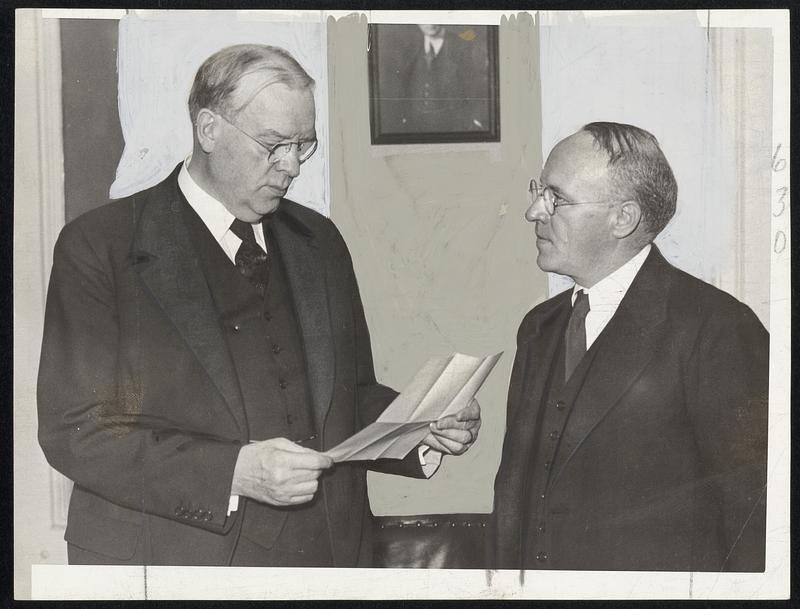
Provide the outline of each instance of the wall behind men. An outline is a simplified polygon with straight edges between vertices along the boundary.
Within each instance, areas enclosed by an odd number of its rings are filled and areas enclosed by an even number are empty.
[[[375,515],[492,511],[493,481],[499,462],[505,422],[505,402],[518,325],[525,313],[546,295],[546,276],[535,266],[535,247],[530,226],[522,219],[527,203],[527,182],[541,170],[541,121],[538,64],[538,32],[529,14],[502,22],[499,35],[501,143],[493,144],[374,146],[370,145],[367,55],[367,20],[356,15],[328,23],[331,178],[331,216],[343,234],[352,255],[369,326],[378,380],[401,390],[428,357],[458,351],[476,356],[506,351],[478,396],[484,419],[479,441],[464,457],[446,457],[439,471],[428,481],[369,473],[370,502]]]
[[[60,21],[62,69],[62,99],[63,119],[65,216],[67,222],[109,200],[109,192],[124,145],[117,107],[117,61],[118,21],[109,19],[64,19]]]

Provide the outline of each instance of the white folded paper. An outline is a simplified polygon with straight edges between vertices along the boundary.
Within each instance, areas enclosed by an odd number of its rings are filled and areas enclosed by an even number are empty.
[[[456,353],[449,356],[435,357],[428,360],[401,394],[390,404],[376,421],[325,453],[337,462],[356,460],[372,460],[381,458],[402,459],[427,436],[430,423],[443,417],[457,413],[469,404],[501,356],[502,352],[482,358]]]

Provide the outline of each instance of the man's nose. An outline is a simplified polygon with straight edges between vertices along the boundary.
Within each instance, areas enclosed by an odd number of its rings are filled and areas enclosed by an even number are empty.
[[[292,178],[296,178],[300,173],[299,149],[294,145],[288,153],[278,161],[278,168]]]
[[[530,222],[548,222],[550,218],[550,214],[546,210],[543,197],[539,196],[533,200],[527,209],[524,215],[526,220]]]

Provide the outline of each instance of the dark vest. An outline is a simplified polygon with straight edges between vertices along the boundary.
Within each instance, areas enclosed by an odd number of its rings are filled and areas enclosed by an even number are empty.
[[[251,442],[284,436],[310,448],[319,449],[318,440],[309,438],[315,435],[302,341],[291,292],[280,253],[269,229],[265,228],[265,238],[271,259],[269,283],[264,297],[241,275],[192,208],[186,202],[184,215],[223,328],[229,352],[237,373]],[[332,561],[322,486],[313,501],[301,506],[287,507],[270,506],[250,499],[240,498],[239,509],[242,520],[241,535],[257,546],[260,556],[256,559],[260,566],[285,566],[330,565]]]
[[[404,77],[401,97],[405,97],[405,117],[409,122],[405,127],[415,131],[460,131],[474,129],[466,104],[472,100],[463,99],[470,87],[461,80],[465,77],[464,63],[468,58],[463,55],[469,51],[459,47],[460,40],[454,36],[447,35],[439,52],[432,60],[429,67],[426,62],[424,45],[421,41]],[[477,77],[466,72],[467,77]]]
[[[565,383],[565,344],[562,332],[555,358],[551,365],[537,416],[535,436],[523,500],[526,506],[524,513],[528,515],[522,524],[522,564],[524,569],[547,569],[552,561],[553,553],[558,551],[548,534],[547,521],[550,510],[558,508],[549,504],[548,488],[553,474],[553,465],[557,454],[570,452],[574,447],[565,446],[561,440],[572,411],[573,403],[584,382],[597,349],[590,349],[584,356],[569,379]]]

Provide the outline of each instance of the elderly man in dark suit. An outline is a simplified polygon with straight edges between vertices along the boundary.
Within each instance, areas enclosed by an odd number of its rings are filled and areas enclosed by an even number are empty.
[[[64,228],[56,246],[47,306],[38,391],[41,444],[50,463],[74,481],[66,534],[70,563],[286,566],[353,566],[370,564],[370,534],[364,463],[334,464],[324,452],[374,420],[397,393],[375,381],[369,337],[349,253],[331,221],[282,197],[316,147],[313,80],[285,50],[261,45],[237,45],[215,53],[199,69],[188,101],[194,136],[193,154],[158,186],[91,211]],[[419,476],[429,474],[441,453],[462,454],[475,439],[481,420],[475,402],[456,415],[440,421],[410,458],[385,464],[383,471]]]
[[[506,435],[501,465],[496,478],[490,561],[493,567],[535,569],[755,571],[764,570],[768,364],[768,333],[749,308],[729,295],[669,265],[652,241],[674,214],[678,192],[673,174],[654,136],[636,126],[594,122],[559,143],[550,154],[539,181],[531,180],[531,204],[525,217],[535,225],[539,268],[572,277],[577,285],[535,307],[522,321],[509,391]]]

